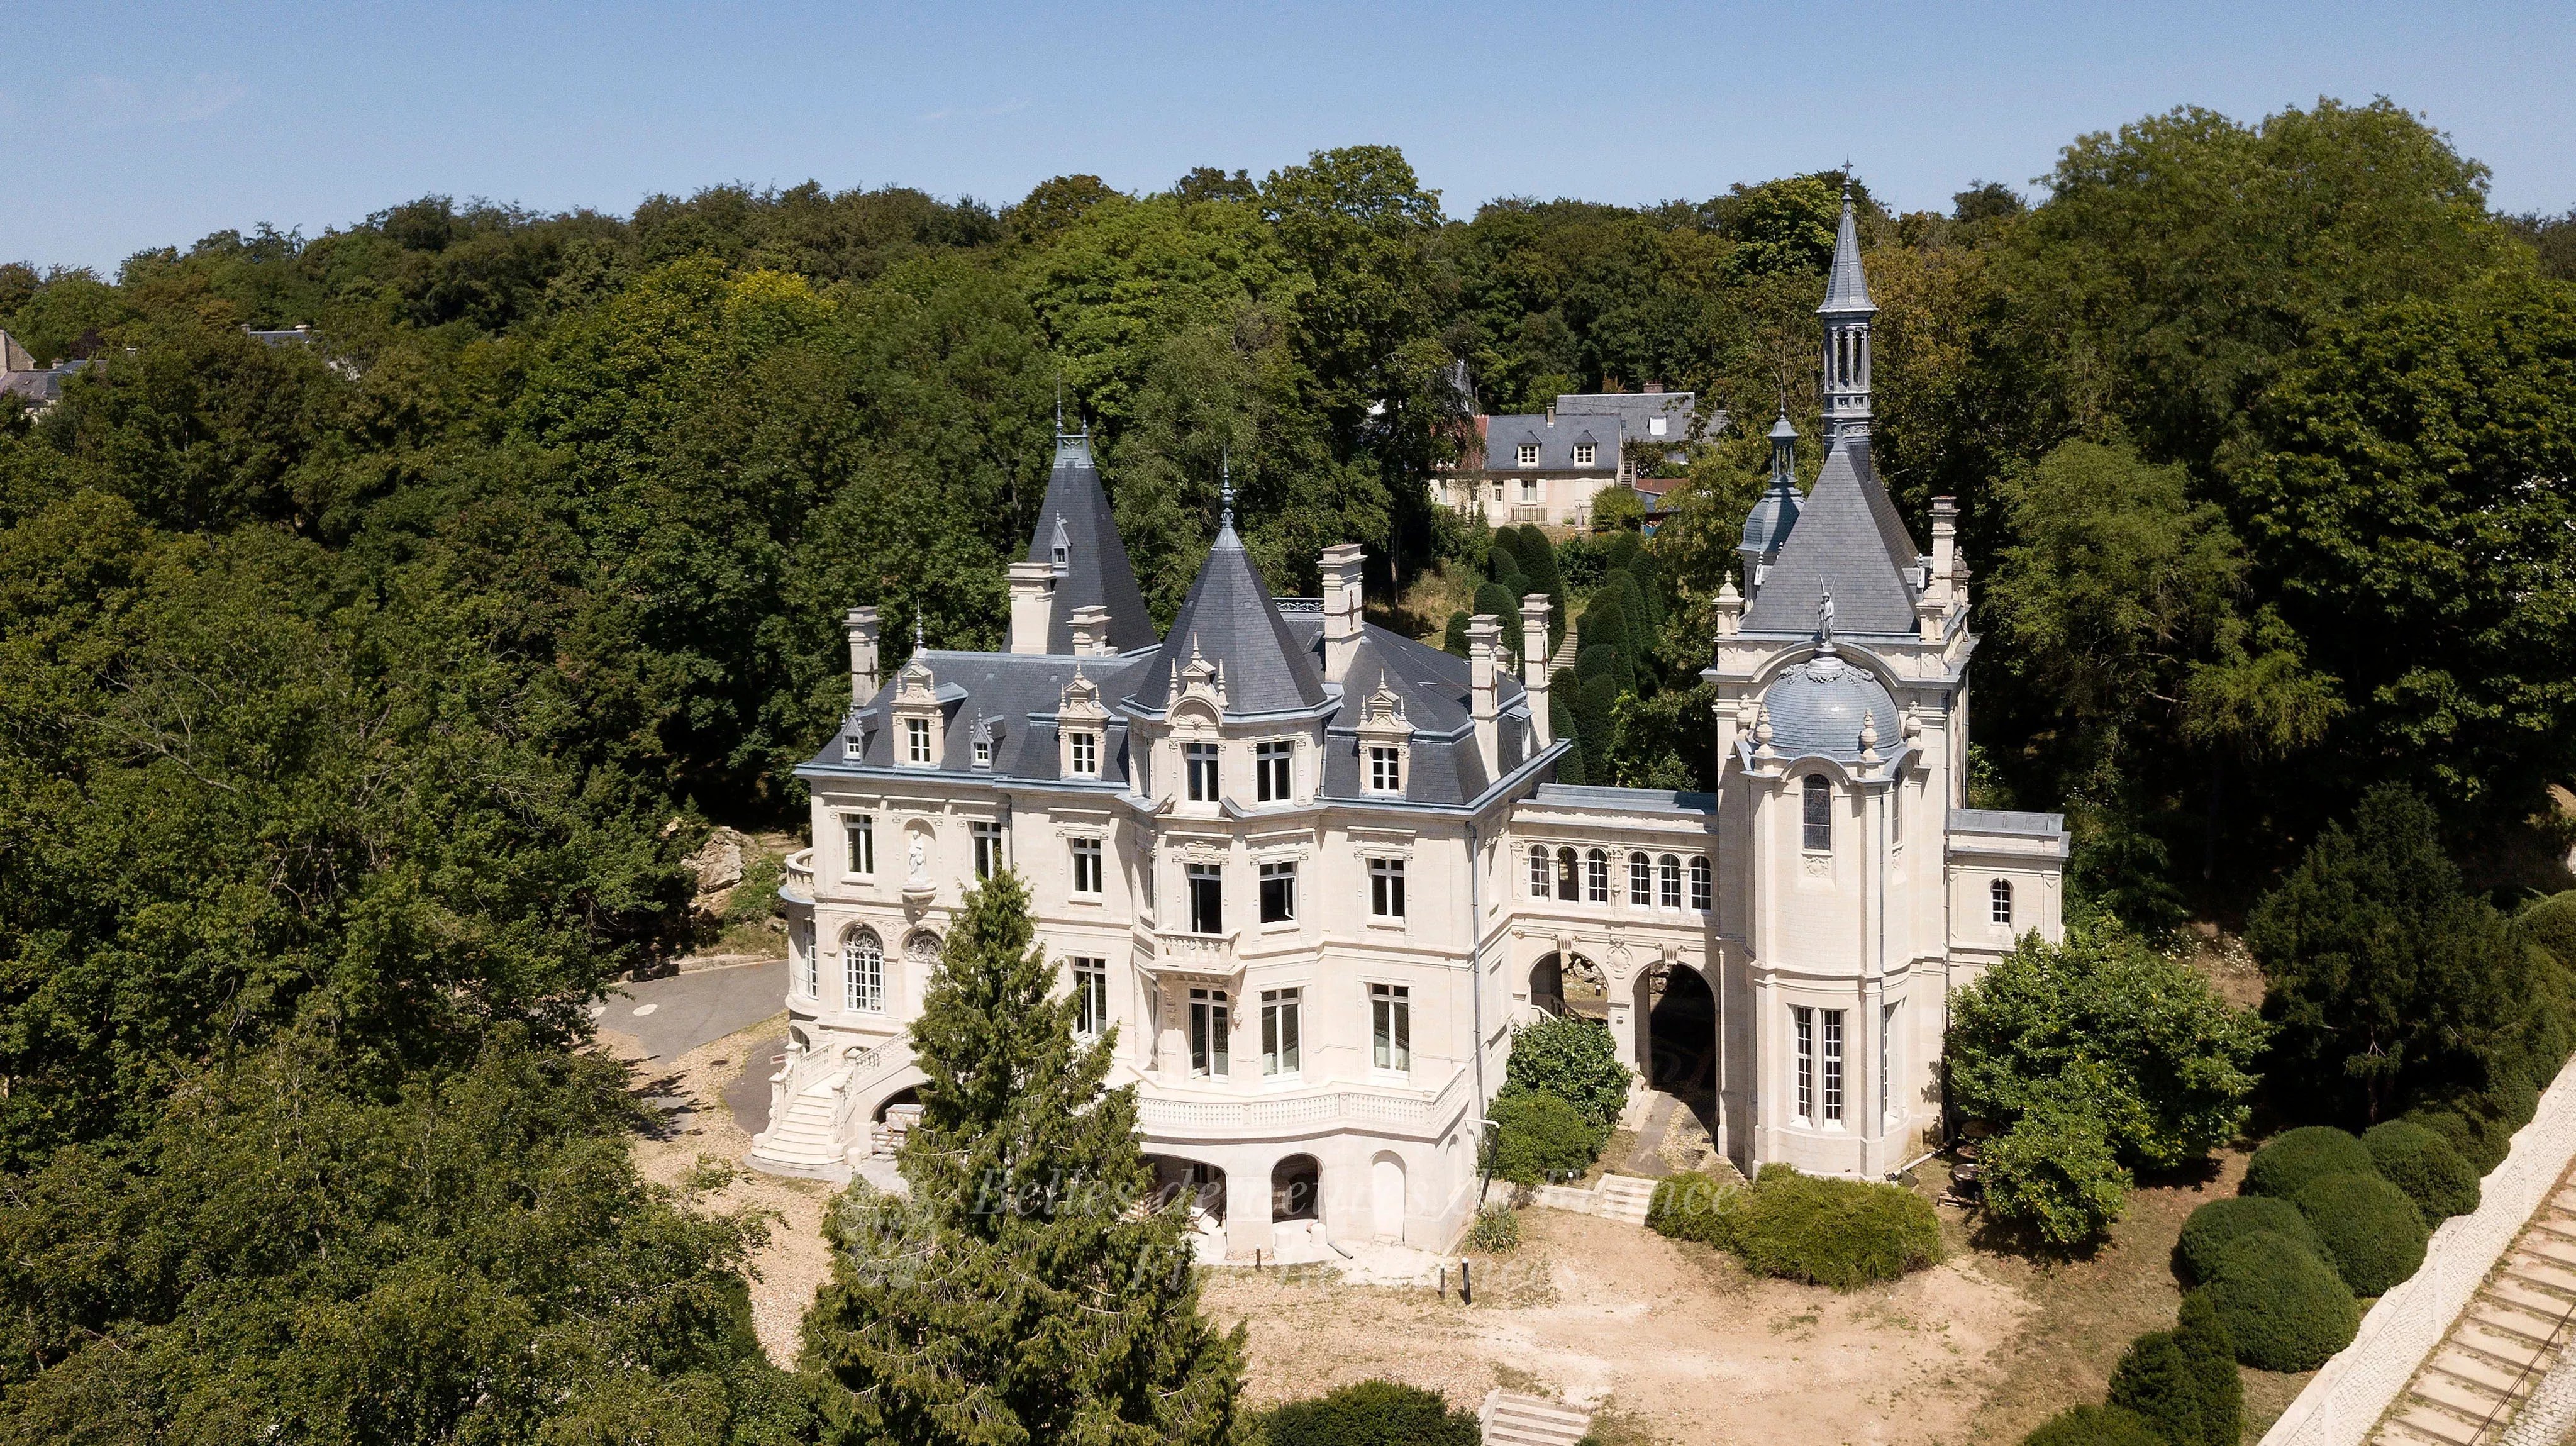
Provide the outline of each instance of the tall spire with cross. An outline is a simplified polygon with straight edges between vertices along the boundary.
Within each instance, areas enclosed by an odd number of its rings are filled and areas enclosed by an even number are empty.
[[[1823,409],[1828,450],[1848,438],[1868,439],[1871,419],[1871,324],[1877,308],[1871,300],[1862,264],[1849,178],[1845,175],[1835,251],[1829,271],[1827,294],[1816,312],[1823,321]]]

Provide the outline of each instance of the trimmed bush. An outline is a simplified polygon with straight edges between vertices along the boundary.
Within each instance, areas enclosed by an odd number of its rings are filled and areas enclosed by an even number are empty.
[[[2303,1213],[2290,1201],[2264,1196],[2243,1196],[2213,1200],[2197,1208],[2185,1222],[2175,1253],[2190,1281],[2205,1284],[2216,1272],[2218,1256],[2228,1246],[2249,1233],[2264,1230],[2290,1239],[2323,1258],[2325,1248]]]
[[[1514,1028],[1502,1095],[1531,1091],[1551,1094],[1571,1104],[1604,1138],[1627,1100],[1632,1072],[1617,1059],[1617,1047],[1609,1030],[1598,1021],[1569,1014]]]
[[[1521,1243],[1521,1231],[1516,1212],[1509,1204],[1496,1203],[1484,1207],[1478,1214],[1468,1233],[1466,1243],[1470,1248],[1493,1253],[1503,1253],[1516,1249]]]
[[[2237,1446],[2242,1436],[2243,1384],[2239,1374],[2233,1341],[2206,1292],[2194,1291],[2186,1295],[2179,1310],[2176,1342],[2192,1372],[2199,1391],[2204,1446]]]
[[[2363,1134],[2362,1139],[2381,1175],[2410,1196],[2428,1224],[2473,1211],[2481,1198],[2480,1176],[2446,1138],[2416,1122],[2401,1119],[2383,1122]]]
[[[2529,901],[2514,915],[2513,928],[2517,938],[2541,949],[2563,968],[2576,971],[2576,889]]]
[[[1911,1191],[1893,1185],[1801,1175],[1783,1164],[1765,1166],[1753,1188],[1732,1213],[1733,1248],[1758,1273],[1848,1290],[1873,1280],[1891,1280],[1941,1259],[1938,1222],[1930,1203]]]
[[[1451,614],[1444,631],[1443,647],[1445,651],[1462,658],[1468,656],[1470,614],[1463,609]]]
[[[2423,1262],[2428,1233],[2420,1214],[2403,1190],[2376,1174],[2347,1173],[2320,1177],[2301,1190],[2294,1201],[2323,1243],[2325,1258],[2358,1296],[2378,1296],[2410,1276]]]
[[[1481,1431],[1475,1413],[1451,1408],[1446,1398],[1435,1392],[1389,1380],[1373,1379],[1348,1385],[1311,1400],[1288,1402],[1258,1415],[1257,1423],[1269,1446],[1478,1446]]]
[[[1480,615],[1491,614],[1501,619],[1506,642],[1518,632],[1517,618],[1518,600],[1503,583],[1488,581],[1478,586],[1473,599],[1473,612]]]
[[[1579,1175],[1590,1167],[1602,1142],[1594,1127],[1570,1104],[1550,1093],[1531,1092],[1496,1096],[1488,1112],[1499,1128],[1490,1149],[1490,1167],[1494,1176],[1520,1184],[1537,1184],[1552,1176]]]
[[[2221,1250],[2210,1282],[2203,1288],[2241,1363],[2271,1371],[2292,1372],[2315,1369],[2354,1338],[2361,1313],[2349,1287],[2313,1250],[2285,1236],[2258,1230],[2244,1235]]]
[[[2024,1438],[2023,1446],[2167,1446],[2167,1442],[2144,1419],[2115,1406],[2078,1405],[2049,1420]]]
[[[2369,1152],[2355,1135],[2329,1126],[2311,1126],[2288,1130],[2260,1147],[2251,1159],[2242,1192],[2291,1199],[2314,1180],[2333,1174],[2370,1174],[2376,1171]]]
[[[2521,1073],[2507,1073],[2494,1080],[2481,1095],[2479,1102],[2492,1130],[2499,1124],[2508,1144],[2512,1134],[2527,1124],[2536,1115],[2539,1093],[2538,1085]]]
[[[2468,1110],[2454,1106],[2420,1106],[2404,1114],[2401,1119],[2420,1125],[2447,1140],[2481,1178],[2500,1164],[2509,1148],[2510,1133],[2491,1131],[2483,1118]]]
[[[1743,1185],[1694,1172],[1667,1177],[1658,1182],[1649,1206],[1647,1227],[1667,1237],[1731,1248],[1735,1239],[1731,1227],[1732,1214],[1745,1193]]]
[[[2115,1366],[2109,1386],[2108,1404],[2139,1417],[2159,1440],[2179,1446],[2199,1446],[2205,1439],[2199,1383],[2179,1345],[2177,1331],[2157,1331],[2135,1338]]]

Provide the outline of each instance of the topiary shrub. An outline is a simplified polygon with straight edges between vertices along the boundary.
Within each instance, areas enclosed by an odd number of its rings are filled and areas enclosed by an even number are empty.
[[[2326,1259],[2358,1296],[2378,1296],[2410,1276],[2422,1264],[2428,1233],[2419,1212],[2403,1190],[2376,1174],[2346,1173],[2325,1176],[2309,1183],[2293,1201],[2320,1238]]]
[[[1730,1219],[1745,1190],[1738,1181],[1721,1181],[1705,1174],[1687,1173],[1668,1177],[1658,1182],[1649,1206],[1647,1227],[1667,1237],[1731,1248],[1734,1242]]]
[[[1502,1095],[1532,1092],[1550,1093],[1572,1105],[1606,1140],[1607,1132],[1625,1104],[1633,1073],[1618,1060],[1616,1044],[1609,1030],[1598,1021],[1570,1014],[1530,1023],[1513,1030]]]
[[[1519,1184],[1537,1184],[1549,1178],[1583,1174],[1596,1157],[1601,1141],[1594,1127],[1571,1105],[1552,1094],[1533,1092],[1496,1096],[1488,1110],[1498,1128],[1489,1149],[1489,1167],[1495,1176]]]
[[[2447,1140],[2481,1178],[2502,1161],[2509,1148],[2510,1134],[2490,1131],[2482,1117],[2469,1110],[2452,1105],[2437,1106],[2425,1105],[2408,1111],[2401,1119],[2420,1125]]]
[[[2352,1292],[2332,1267],[2304,1245],[2283,1235],[2257,1230],[2241,1237],[2221,1250],[2209,1282],[2203,1289],[2240,1362],[2265,1370],[2292,1372],[2314,1369],[2353,1340],[2361,1316]]]
[[[1498,1203],[1485,1206],[1479,1211],[1468,1233],[1466,1243],[1470,1248],[1491,1253],[1503,1253],[1516,1249],[1521,1243],[1521,1230],[1516,1211],[1507,1204]]]
[[[2383,1122],[2364,1133],[2362,1139],[2381,1175],[2410,1196],[2429,1225],[2475,1210],[2482,1195],[2478,1171],[2442,1136],[2414,1121],[2401,1119]]]
[[[1464,610],[1453,611],[1446,625],[1443,636],[1443,651],[1462,658],[1468,656],[1470,614]]]
[[[2537,1112],[2539,1090],[2536,1084],[2524,1074],[2507,1072],[2492,1081],[2479,1097],[2480,1111],[2489,1119],[2491,1132],[2499,1124],[2508,1143],[2512,1134],[2530,1122]]]
[[[2311,1126],[2288,1130],[2260,1147],[2251,1159],[2242,1189],[2245,1194],[2293,1198],[2309,1183],[2329,1174],[2372,1173],[2376,1170],[2366,1147],[2351,1133],[2328,1126]]]
[[[1501,619],[1506,643],[1517,631],[1517,599],[1504,584],[1492,580],[1479,585],[1473,597],[1473,612],[1479,615],[1491,614]]]
[[[2078,1405],[2052,1418],[2023,1439],[2023,1446],[2167,1446],[2167,1442],[2146,1421],[2128,1411],[2115,1406]]]
[[[1452,1408],[1441,1394],[1390,1380],[1372,1379],[1340,1387],[1319,1398],[1285,1403],[1258,1415],[1256,1425],[1269,1446],[1478,1446],[1481,1431],[1475,1413]]]
[[[2144,1421],[2159,1440],[2179,1446],[2199,1446],[2205,1439],[2200,1384],[2179,1345],[2177,1331],[2150,1332],[2133,1340],[2116,1365],[2109,1384],[2108,1405],[2127,1411]]]
[[[2242,1436],[2243,1384],[2238,1370],[2234,1343],[2205,1291],[2187,1293],[2179,1310],[2176,1343],[2191,1370],[2199,1392],[2204,1446],[2237,1446]]]
[[[1731,1213],[1732,1248],[1758,1273],[1849,1290],[1872,1280],[1891,1280],[1941,1259],[1938,1221],[1930,1204],[1917,1194],[1894,1185],[1801,1175],[1783,1164],[1765,1166],[1755,1184]]]
[[[2267,1231],[2291,1239],[2323,1258],[2324,1246],[2302,1212],[2291,1201],[2265,1196],[2242,1196],[2213,1200],[2197,1208],[2184,1224],[2175,1255],[2189,1281],[2205,1284],[2214,1275],[2220,1253],[2235,1241],[2254,1231]]]

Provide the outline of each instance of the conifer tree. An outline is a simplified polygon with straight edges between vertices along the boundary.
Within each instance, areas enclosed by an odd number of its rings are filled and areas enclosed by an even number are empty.
[[[1029,1443],[1225,1443],[1236,1437],[1243,1331],[1221,1335],[1200,1316],[1185,1212],[1147,1207],[1154,1177],[1137,1144],[1134,1088],[1103,1090],[1115,1032],[1087,1046],[1074,1038],[1074,1001],[1055,994],[1055,971],[1033,942],[1024,883],[1005,872],[967,895],[911,1035],[924,1074],[921,1119],[898,1158],[910,1195],[899,1200],[855,1184],[825,1229],[836,1250],[832,1276],[805,1320],[807,1362],[819,1372],[828,1440],[917,1446],[1025,1446]]]

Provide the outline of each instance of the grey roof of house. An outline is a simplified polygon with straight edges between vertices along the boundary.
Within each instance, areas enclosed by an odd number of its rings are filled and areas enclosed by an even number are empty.
[[[1628,437],[1655,438],[1650,422],[1658,416],[1666,420],[1664,438],[1678,442],[1689,434],[1695,411],[1695,393],[1685,392],[1639,392],[1635,393],[1559,394],[1555,401],[1560,424],[1570,415],[1620,417]]]
[[[1535,790],[1534,801],[1540,804],[1559,804],[1580,808],[1666,815],[1717,814],[1719,798],[1715,793],[1546,783]]]
[[[1324,700],[1323,684],[1313,658],[1292,632],[1250,560],[1234,528],[1230,507],[1208,556],[1166,639],[1138,678],[1132,695],[1139,706],[1156,712],[1168,708],[1177,689],[1177,674],[1197,655],[1220,666],[1230,714],[1277,713],[1313,708]]]
[[[1504,414],[1487,417],[1485,469],[1489,472],[1534,471],[1615,473],[1620,463],[1623,420],[1614,413],[1557,416],[1552,423],[1544,414]],[[1517,448],[1524,443],[1536,443],[1540,449],[1538,466],[1524,469],[1517,461]],[[1580,465],[1575,462],[1573,448],[1579,443],[1588,441],[1595,446],[1593,463]],[[1633,434],[1643,435],[1642,426]]]
[[[62,378],[66,373],[58,368],[0,372],[0,395],[15,395],[34,403],[48,403],[58,400],[62,393]]]
[[[1788,537],[1747,609],[1742,630],[1762,634],[1809,635],[1818,631],[1820,602],[1829,588],[1835,603],[1831,629],[1839,635],[1896,636],[1916,633],[1913,606],[1917,591],[1907,576],[1920,554],[1871,468],[1867,437],[1856,436],[1834,443]]]
[[[1071,614],[1080,607],[1103,606],[1109,610],[1109,646],[1121,653],[1153,646],[1157,640],[1146,604],[1119,535],[1086,434],[1059,435],[1048,486],[1039,511],[1027,562],[1051,562],[1059,526],[1067,539],[1069,557],[1065,575],[1056,582],[1046,645],[1050,653],[1072,653]]]
[[[1901,720],[1891,695],[1875,676],[1828,650],[1785,671],[1762,695],[1763,716],[1772,730],[1771,747],[1786,757],[1820,756],[1843,761],[1857,760],[1863,751],[1861,739],[1865,719],[1875,723],[1874,749],[1883,757],[1897,752],[1901,738]]]
[[[2064,815],[2057,813],[1956,809],[1949,813],[1949,829],[1955,833],[1959,832],[2046,837],[2055,837],[2064,834]]]
[[[1143,661],[1138,658],[1023,655],[926,650],[919,655],[928,665],[945,714],[945,745],[938,769],[1022,780],[1060,779],[1061,761],[1053,723],[1037,721],[1032,714],[1051,719],[1061,707],[1064,690],[1078,670],[1098,685],[1104,702],[1119,695]],[[890,684],[867,707],[857,711],[809,763],[823,769],[853,764],[882,768],[897,767],[895,732],[889,723],[897,687]],[[1112,712],[1105,729],[1100,781],[1121,784],[1129,778],[1125,721]],[[977,718],[983,719],[995,742],[990,770],[973,768],[972,739]],[[845,741],[852,727],[860,730],[866,740],[860,758],[849,758]]]
[[[1407,801],[1455,804],[1478,798],[1496,779],[1487,773],[1473,731],[1471,664],[1464,659],[1386,629],[1366,624],[1344,680],[1339,708],[1328,722],[1323,791],[1327,797],[1360,797],[1361,778],[1356,735],[1369,698],[1385,687],[1403,700],[1405,718],[1413,727],[1406,787]],[[1499,680],[1498,712],[1503,716],[1498,751],[1501,774],[1508,775],[1528,759],[1530,738],[1525,689],[1508,675]],[[1310,622],[1302,616],[1290,624],[1320,652],[1322,620],[1318,615]]]
[[[1844,194],[1835,251],[1829,272],[1827,294],[1817,310],[1819,314],[1875,312],[1876,308],[1869,295],[1857,237],[1854,212],[1847,187]]]

